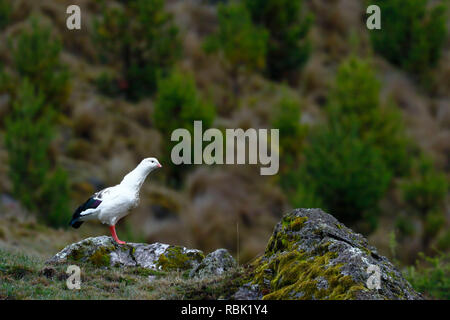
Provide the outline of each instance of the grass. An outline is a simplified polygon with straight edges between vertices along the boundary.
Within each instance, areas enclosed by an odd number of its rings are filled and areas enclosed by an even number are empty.
[[[423,293],[428,299],[441,299],[450,300],[450,253],[441,253],[433,257],[429,257],[421,253],[416,263],[416,266],[410,266],[405,270],[404,274],[406,278],[416,290]]]
[[[77,263],[81,270],[81,290],[68,290],[66,283],[68,277],[66,273],[67,267],[71,264],[51,265],[44,264],[47,259],[67,245],[87,237],[105,234],[103,226],[89,225],[76,233],[72,230],[58,230],[46,227],[30,219],[21,219],[11,218],[0,218],[1,233],[0,238],[0,300],[5,299],[210,299],[229,298],[241,284],[241,269],[233,270],[224,275],[205,279],[189,279],[186,272],[164,272],[151,270],[139,267],[119,268],[99,266],[89,263]]]
[[[209,277],[205,279],[192,279],[180,272],[161,272],[138,268],[109,268],[103,267],[99,268],[89,264],[80,264],[81,274],[81,290],[71,290],[67,288],[66,281],[68,277],[66,271],[69,264],[53,265],[46,265],[44,260],[36,256],[10,251],[0,248],[0,299],[178,299],[229,299],[241,284],[241,270],[234,270],[224,275],[215,277]]]

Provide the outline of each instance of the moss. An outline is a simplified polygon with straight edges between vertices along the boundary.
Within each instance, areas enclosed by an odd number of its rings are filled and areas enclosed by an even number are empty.
[[[281,221],[282,231],[273,234],[269,240],[268,244],[266,248],[266,254],[272,254],[278,251],[282,251],[290,248],[290,244],[294,242],[300,238],[295,232],[299,231],[303,227],[304,223],[308,220],[308,217],[299,217],[291,215],[285,215]]]
[[[263,290],[267,292],[262,299],[335,299],[337,300],[354,298],[355,294],[360,291],[365,289],[363,283],[357,283],[349,276],[344,275],[340,272],[342,265],[329,265],[330,261],[337,257],[337,253],[326,251],[319,255],[315,255],[294,249],[293,250],[279,253],[269,258],[263,257],[255,261],[253,264],[255,268],[252,275],[253,283],[259,284]],[[326,286],[318,287],[319,280],[326,280]],[[330,244],[323,244],[320,248],[325,249]]]
[[[276,239],[273,234],[269,239],[265,252],[267,254],[271,252],[273,252],[274,247],[275,245]]]
[[[290,216],[288,215],[283,218],[281,222],[284,230],[297,231],[298,231],[302,228],[304,224],[308,219],[308,217],[304,217]]]
[[[90,256],[89,261],[94,265],[98,267],[103,266],[109,266],[110,264],[110,254],[109,256],[110,251],[105,248],[102,247],[96,251]]]
[[[290,229],[294,231],[298,231],[302,228],[304,224],[308,219],[307,217],[297,217],[291,222]]]
[[[298,241],[300,237],[296,234],[292,232],[283,232],[272,236],[269,240],[265,253],[268,254],[273,254],[276,252],[282,251],[291,250],[296,241]],[[298,223],[295,225],[298,226]]]
[[[187,270],[183,272],[182,275],[183,279],[189,279],[190,274],[190,270]]]
[[[85,248],[83,247],[78,247],[80,248],[73,249],[69,257],[68,258],[75,261],[80,261],[84,256],[85,258]]]
[[[173,270],[186,270],[191,268],[193,260],[199,264],[204,257],[204,255],[197,253],[184,253],[182,248],[177,246],[173,246],[168,248],[166,252],[160,256],[157,262],[157,266],[162,270],[166,271]]]
[[[321,243],[318,245],[317,246],[314,252],[317,255],[323,255],[329,252],[330,252],[329,246],[332,244],[331,241],[326,241],[325,243]]]
[[[0,299],[55,299],[72,300],[76,299],[91,300],[105,299],[150,300],[185,299],[231,299],[233,294],[241,285],[241,277],[240,268],[233,273],[210,277],[203,279],[181,278],[181,272],[163,272],[134,267],[106,268],[98,268],[88,261],[84,263],[75,263],[82,268],[81,279],[82,283],[81,290],[68,290],[66,283],[68,275],[66,274],[67,264],[57,264],[50,267],[54,269],[54,275],[48,278],[42,268],[47,268],[44,258],[32,256],[14,251],[9,252],[0,247]],[[148,275],[162,275],[156,277],[149,281]],[[88,259],[87,254],[83,259]]]
[[[365,252],[368,256],[372,256],[373,254],[370,249],[369,249],[365,247],[360,247],[358,248]]]
[[[86,248],[88,248],[94,245],[93,241],[90,239],[85,240],[83,242],[83,246]]]
[[[197,263],[200,263],[205,257],[205,255],[203,253],[199,252],[189,252],[185,254]]]

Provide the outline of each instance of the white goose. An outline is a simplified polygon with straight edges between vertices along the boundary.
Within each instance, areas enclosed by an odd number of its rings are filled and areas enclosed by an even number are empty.
[[[119,244],[125,244],[125,242],[118,239],[115,229],[115,225],[118,221],[129,213],[129,211],[137,206],[139,202],[139,191],[148,174],[155,169],[162,167],[156,158],[146,158],[140,162],[138,166],[124,177],[120,184],[115,186],[104,189],[96,193],[91,197],[74,212],[72,219],[69,224],[74,228],[79,228],[84,221],[96,219],[100,220],[104,224],[108,224],[113,238]]]

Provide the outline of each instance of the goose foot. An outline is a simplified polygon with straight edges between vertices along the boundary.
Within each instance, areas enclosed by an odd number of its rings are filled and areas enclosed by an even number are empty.
[[[113,225],[109,227],[113,238],[116,243],[119,244],[126,244],[126,242],[119,240],[116,233],[115,226],[116,225]]]

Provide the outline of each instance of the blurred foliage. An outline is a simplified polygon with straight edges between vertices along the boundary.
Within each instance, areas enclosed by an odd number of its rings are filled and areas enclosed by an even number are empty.
[[[207,38],[204,44],[205,51],[209,53],[219,52],[224,59],[225,68],[229,74],[232,82],[232,89],[236,97],[239,93],[239,85],[238,78],[242,70],[247,71],[251,71],[262,70],[266,64],[267,36],[267,32],[263,29],[256,26],[252,23],[249,13],[243,4],[231,3],[226,5],[219,3],[218,10],[218,18],[219,28],[217,32]]]
[[[395,229],[399,231],[399,235],[402,236],[412,236],[415,232],[415,226],[412,219],[406,215],[404,214],[399,214],[397,218],[396,216],[395,223]]]
[[[67,101],[70,91],[70,74],[66,65],[62,64],[60,60],[60,55],[62,48],[61,40],[53,35],[50,26],[41,24],[37,17],[31,17],[30,24],[20,31],[16,37],[8,39],[11,50],[14,73],[0,72],[0,90],[9,92],[12,99],[12,109],[5,122],[5,140],[9,158],[9,173],[13,186],[13,192],[27,209],[39,212],[41,219],[54,226],[66,225],[70,214],[68,205],[69,197],[68,179],[66,173],[60,168],[56,168],[49,156],[51,143],[54,135],[53,123],[61,110],[61,106]]]
[[[409,175],[411,167],[412,159],[417,147],[413,143],[407,136],[403,116],[401,112],[396,105],[390,104],[380,107],[373,112],[372,122],[365,127],[361,124],[360,131],[363,139],[379,148],[382,154],[384,161],[395,177],[401,177]]]
[[[351,120],[356,120],[362,124],[360,125],[364,128],[372,123],[374,110],[378,109],[379,105],[379,100],[380,84],[376,77],[372,68],[368,62],[355,57],[351,57],[342,63],[339,67],[334,84],[331,90],[330,97],[330,111],[333,116],[339,117],[339,121],[351,122]],[[357,119],[350,118],[346,120],[346,117],[352,117],[357,115]]]
[[[124,92],[128,99],[135,100],[154,93],[158,76],[167,74],[180,55],[181,51],[181,44],[178,34],[178,28],[174,25],[172,15],[164,10],[165,0],[132,0],[123,5],[107,5],[103,2],[101,19],[94,20],[95,29],[94,36],[101,59],[113,66],[119,64],[121,68],[120,76],[117,80],[117,87],[113,84],[113,89],[120,89],[117,93]],[[99,90],[105,89],[104,81],[107,79],[103,74]],[[112,90],[104,90],[105,94],[110,94]],[[106,88],[111,89],[110,85]]]
[[[244,2],[250,12],[253,22],[267,30],[269,34],[266,71],[268,76],[272,79],[279,80],[286,78],[294,72],[298,71],[308,60],[311,50],[311,44],[308,38],[308,33],[311,27],[313,20],[311,14],[304,14],[304,0],[245,0]]]
[[[404,180],[401,186],[404,200],[407,204],[420,218],[423,224],[423,244],[424,248],[428,248],[429,244],[438,234],[445,224],[445,203],[449,187],[448,179],[445,173],[436,170],[432,160],[423,154],[414,164],[412,176]]]
[[[448,190],[448,181],[445,174],[436,170],[432,160],[424,155],[422,155],[415,163],[412,177],[405,182],[402,187],[405,200],[408,204],[412,206],[419,212],[423,214],[427,212],[442,208],[445,204],[445,200]]]
[[[6,120],[5,144],[9,155],[9,172],[13,187],[13,193],[27,209],[39,212],[42,219],[54,226],[65,224],[70,216],[68,209],[68,195],[67,176],[61,169],[51,172],[52,165],[48,153],[54,132],[52,128],[52,120],[55,113],[45,105],[45,96],[38,90],[25,78],[17,91],[17,96],[13,103],[12,111]]]
[[[190,132],[193,140],[193,130],[194,120],[202,121],[203,131],[211,126],[215,117],[215,109],[213,105],[202,100],[197,90],[194,77],[192,75],[184,73],[178,70],[174,70],[168,77],[160,78],[157,84],[158,90],[153,117],[153,121],[156,128],[159,129],[163,136],[166,161],[164,163],[172,164],[170,158],[172,147],[179,142],[171,142],[171,134],[175,129],[184,128]],[[172,175],[175,180],[175,184],[179,184],[181,178],[180,174],[183,166],[172,165]]]
[[[279,129],[279,150],[280,156],[283,160],[281,166],[279,174],[281,187],[290,194],[294,191],[298,200],[306,196],[303,192],[295,191],[298,185],[298,177],[293,172],[298,165],[303,151],[303,145],[307,131],[307,127],[301,124],[301,108],[298,99],[290,96],[284,91],[280,102],[275,106],[272,118],[272,128]]]
[[[447,228],[443,233],[437,240],[436,246],[438,250],[447,251],[449,251],[450,249],[450,230]]]
[[[309,84],[294,88],[307,103],[307,110],[314,118],[323,101],[327,101],[323,110],[328,122],[310,130],[301,123],[302,109],[298,98],[282,92],[280,101],[273,103],[282,88],[268,80],[295,80],[311,55],[310,31],[314,20],[305,7],[324,8],[321,4],[298,0],[208,1],[217,5],[217,22],[203,2],[169,2],[178,24],[189,29],[180,34],[172,16],[165,8],[165,0],[101,0],[86,7],[89,15],[96,15],[92,37],[68,38],[57,27],[61,24],[55,13],[60,7],[32,5],[50,20],[59,22],[46,27],[24,10],[2,36],[14,35],[8,39],[10,51],[1,54],[0,73],[0,110],[4,124],[10,174],[14,196],[47,223],[56,226],[66,224],[68,217],[69,180],[65,171],[55,163],[61,151],[50,147],[55,133],[53,121],[57,118],[67,126],[61,129],[67,163],[75,163],[77,173],[85,171],[98,177],[81,176],[83,187],[79,193],[85,193],[111,180],[105,173],[130,165],[138,154],[148,152],[146,138],[160,138],[152,129],[159,129],[164,153],[162,161],[170,186],[179,188],[186,177],[185,171],[193,166],[173,166],[169,154],[176,143],[169,140],[174,129],[186,128],[193,134],[193,120],[202,120],[204,130],[212,126],[216,113],[214,106],[203,100],[195,82],[195,75],[205,91],[218,89],[218,101],[229,101],[227,95],[234,96],[233,107],[241,101],[262,107],[250,108],[220,118],[216,125],[262,125],[280,129],[280,185],[292,207],[322,207],[351,227],[367,226],[370,232],[377,223],[378,205],[382,198],[388,222],[395,221],[395,231],[389,235],[389,247],[395,259],[406,249],[416,250],[417,237],[423,236],[423,248],[426,254],[432,246],[444,251],[450,249],[450,232],[445,228],[449,181],[444,173],[440,173],[428,158],[417,158],[418,147],[407,138],[401,111],[389,99],[386,103],[380,99],[381,84],[369,59],[350,57],[341,64],[330,92],[326,86],[328,74],[334,73],[334,62],[347,54],[348,40],[339,32],[328,33],[330,24],[339,28],[353,20],[339,12],[324,12],[324,19],[318,19],[314,32],[320,44],[313,52],[319,55],[304,74]],[[415,75],[427,74],[437,64],[447,33],[444,7],[425,0],[375,0],[382,10],[382,31],[370,31],[373,49],[395,65]],[[448,263],[440,256],[424,261],[432,266],[412,268],[411,281],[419,291],[424,290],[434,296],[448,296]],[[91,71],[99,69],[98,63],[92,60],[92,45],[97,46],[100,63],[105,64],[94,84],[102,94],[135,100],[158,93],[149,104],[122,104],[116,109],[94,107],[95,113],[88,109],[98,101],[97,93],[83,92]],[[72,75],[60,60],[62,42],[54,35],[60,31],[72,59],[89,70],[73,73],[79,83],[73,98],[84,99],[73,105],[73,115],[81,120],[58,117],[62,104],[67,103]],[[255,203],[266,194],[254,194],[240,204],[228,203],[248,218],[249,233],[271,232],[255,226],[252,211],[264,212],[265,203]],[[222,75],[207,63],[197,63],[203,56],[198,50],[197,41],[205,36],[204,50],[222,63],[232,86],[221,92]],[[420,104],[436,104],[434,118],[428,125],[446,124],[436,97],[426,97],[419,91]],[[211,214],[211,230],[225,232],[220,241],[227,243],[229,229],[213,210]],[[11,21],[11,1],[0,0],[0,31]],[[182,65],[196,70],[194,75],[174,68],[181,55],[182,43],[188,48]],[[254,181],[249,171],[233,186],[233,190],[243,190]],[[208,177],[202,179],[205,191],[221,183]],[[93,168],[90,158],[108,160],[107,167]],[[278,213],[285,204],[284,199],[277,200],[269,211]],[[381,68],[383,78],[391,76],[392,67]],[[263,71],[266,79],[246,76]],[[417,86],[401,88],[407,96]],[[386,92],[398,88],[388,81]],[[408,82],[408,75],[400,75],[400,83]],[[397,243],[396,235],[399,240],[411,240],[411,244]],[[154,104],[151,122],[148,106]],[[188,190],[176,193],[182,200]],[[336,46],[336,55],[329,52],[331,46]],[[134,139],[129,133],[141,135],[141,139]],[[250,247],[262,244],[252,239]],[[80,52],[73,55],[75,46],[80,46]],[[354,48],[363,48],[365,43],[357,43]],[[274,187],[270,182],[260,190]],[[174,216],[180,214],[178,207],[173,210]],[[446,73],[444,67],[440,76],[444,80]],[[427,130],[426,124],[420,124],[420,130]],[[78,114],[87,113],[91,121]],[[390,228],[380,233],[387,237]],[[76,131],[80,121],[84,129]],[[272,219],[261,214],[262,221]],[[201,223],[193,229],[202,230]]]
[[[193,134],[193,121],[198,120],[203,122],[203,127],[207,128],[211,126],[215,116],[215,110],[213,105],[203,102],[196,87],[195,80],[191,74],[187,74],[178,70],[174,70],[169,76],[158,80],[158,91],[153,118],[155,127],[159,129],[163,134],[169,138],[170,134],[176,129],[181,128],[185,128]]]
[[[389,249],[392,259],[395,264],[398,264],[397,255],[398,244],[395,231],[390,231],[388,237],[389,235]]]
[[[24,78],[28,78],[36,89],[44,95],[46,103],[58,107],[66,102],[70,91],[69,75],[68,68],[60,62],[60,54],[62,47],[61,40],[56,37],[52,36],[51,27],[40,24],[37,18],[32,18],[30,27],[21,31],[16,37],[10,39],[10,45],[14,64],[14,68],[17,72],[19,77]]]
[[[385,162],[379,149],[361,139],[355,129],[351,130],[337,124],[333,124],[329,127],[322,126],[313,131],[305,151],[304,175],[301,180],[307,185],[315,188],[315,193],[322,201],[325,209],[345,223],[355,223],[363,218],[371,230],[377,225],[375,216],[379,201],[384,195],[389,185],[391,173]]]
[[[56,167],[53,172],[48,174],[42,187],[41,201],[43,202],[40,211],[46,221],[52,226],[58,227],[59,226],[66,226],[71,217],[70,205],[70,196],[69,179],[66,171],[60,167]]]
[[[10,177],[13,183],[14,192],[21,200],[24,205],[30,209],[36,209],[36,191],[42,184],[46,173],[50,167],[47,154],[52,135],[50,127],[50,116],[42,117],[41,115],[45,107],[43,94],[36,95],[34,88],[26,78],[22,85],[18,90],[17,98],[14,102],[11,114],[6,120],[6,135],[5,133],[6,144],[9,154]]]
[[[302,125],[300,121],[301,119],[301,109],[300,104],[297,99],[292,98],[284,94],[280,102],[276,105],[274,115],[272,119],[272,127],[280,130],[280,143],[279,141],[280,154],[283,158],[283,161],[291,163],[299,159],[302,151],[303,140],[304,140],[306,133],[306,126]]]
[[[382,107],[379,99],[380,93],[380,85],[368,61],[351,57],[342,63],[338,70],[335,82],[332,87],[327,106],[328,124],[313,130],[304,154],[304,163],[299,170],[292,185],[298,180],[315,189],[306,191],[303,186],[289,199],[294,203],[305,201],[320,204],[344,222],[353,224],[359,222],[367,231],[373,230],[377,223],[378,203],[385,194],[393,177],[406,175],[409,171],[410,165],[409,143],[406,136],[400,113],[394,106]]]
[[[352,56],[339,67],[334,86],[331,90],[328,106],[329,121],[338,122],[346,128],[358,126],[358,135],[365,141],[379,148],[388,167],[397,176],[402,176],[409,173],[411,158],[408,152],[411,147],[410,142],[406,136],[404,124],[400,111],[393,105],[381,106],[379,101],[380,91],[380,85],[369,62]]]
[[[7,0],[0,0],[0,30],[4,29],[8,24],[10,20],[10,17],[12,12],[12,8],[10,2]]]
[[[5,72],[3,64],[2,64],[0,60],[0,91],[1,93],[8,92],[12,92],[14,88],[14,86],[13,82],[9,73]],[[0,123],[2,122],[0,119]]]
[[[422,74],[436,65],[440,57],[442,49],[445,43],[447,34],[446,24],[448,17],[446,14],[447,6],[441,3],[431,8],[428,6],[429,0],[376,0],[369,3],[376,4],[381,8],[382,16],[382,29],[371,31],[371,38],[375,51],[382,55],[391,62],[410,72],[417,74]]]
[[[423,253],[419,253],[420,259],[416,262],[416,266],[410,266],[404,273],[406,278],[417,291],[424,293],[431,298],[440,299],[450,299],[450,254],[441,253],[434,257],[425,256]]]
[[[102,72],[98,77],[96,80],[96,85],[98,89],[102,94],[110,96],[114,96],[116,95],[122,90],[123,86],[121,87],[120,83],[117,80],[113,75],[107,72]]]
[[[295,188],[291,188],[294,190],[288,190],[288,196],[290,204],[295,208],[325,208],[323,201],[317,193],[318,189],[313,180],[303,171],[301,171],[300,174],[292,174],[287,178],[290,178],[291,185],[295,184]]]

